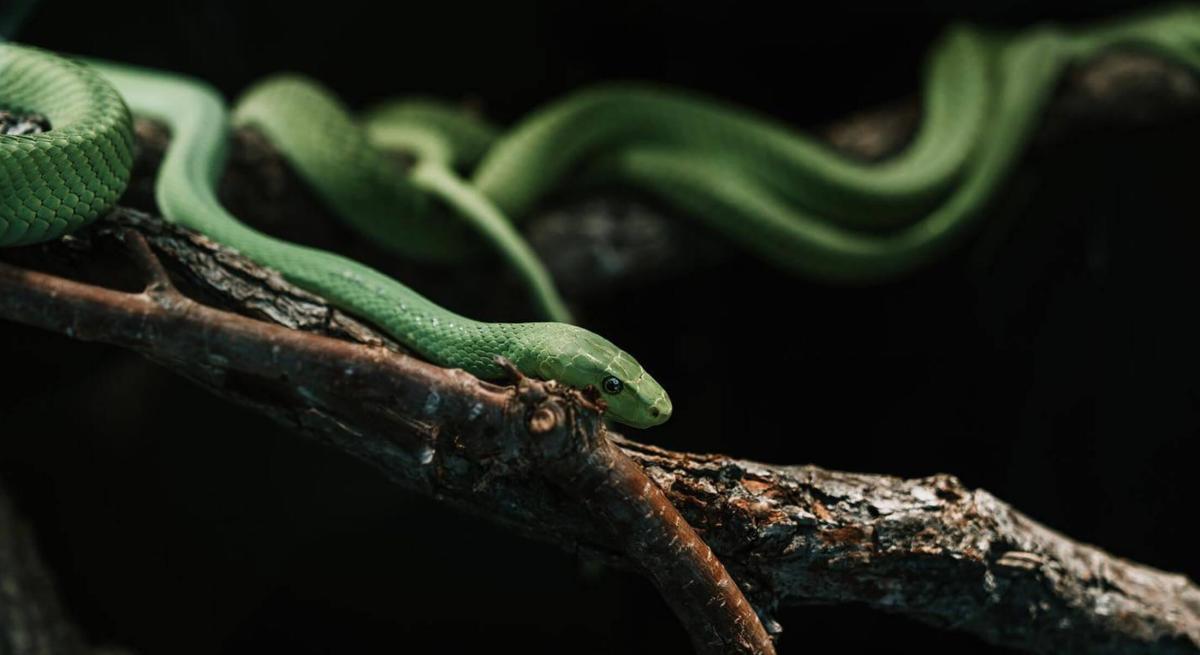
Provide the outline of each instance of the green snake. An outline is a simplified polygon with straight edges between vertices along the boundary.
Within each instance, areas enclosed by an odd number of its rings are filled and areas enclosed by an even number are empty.
[[[947,31],[926,60],[920,126],[905,151],[878,165],[850,160],[773,119],[715,100],[646,84],[613,84],[587,89],[546,106],[504,132],[436,100],[386,102],[358,121],[318,83],[292,74],[270,78],[245,93],[230,117],[219,94],[203,83],[170,73],[101,62],[79,62],[37,49],[0,42],[0,109],[43,114],[52,125],[44,134],[0,136],[0,247],[51,240],[89,223],[115,203],[128,183],[133,157],[131,113],[162,121],[173,135],[156,179],[155,199],[166,219],[209,236],[371,323],[434,363],[495,380],[506,375],[495,356],[504,356],[526,375],[600,390],[610,418],[640,428],[667,421],[673,409],[666,392],[633,357],[598,335],[574,326],[548,275],[513,225],[564,186],[619,185],[638,189],[693,217],[784,269],[828,280],[871,281],[908,271],[953,247],[966,234],[1019,156],[1065,67],[1114,47],[1142,47],[1200,71],[1200,8],[1183,7],[1080,30],[1041,26],[1009,35],[960,26]],[[389,277],[345,257],[279,240],[247,227],[219,205],[215,192],[231,124],[255,129],[268,138],[333,211],[365,236],[406,257],[449,264],[490,248],[523,278],[548,323],[482,323],[450,312]],[[753,343],[730,349],[752,357]],[[410,168],[396,154],[416,158]]]

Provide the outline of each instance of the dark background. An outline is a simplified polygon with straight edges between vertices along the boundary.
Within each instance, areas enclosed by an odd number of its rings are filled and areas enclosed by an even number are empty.
[[[1006,500],[1057,530],[1135,560],[1200,578],[1193,542],[1184,537],[1200,495],[1191,483],[1196,452],[1200,323],[1192,314],[1199,270],[1195,155],[1200,119],[1082,136],[1032,157],[1005,192],[977,238],[939,264],[897,283],[862,289],[828,288],[783,276],[745,256],[581,301],[584,323],[636,353],[673,394],[677,414],[668,424],[634,437],[670,447],[905,476],[949,472]],[[400,492],[356,460],[299,439],[119,350],[7,325],[0,327],[0,475],[33,525],[71,611],[95,642],[127,645],[142,653],[378,653],[489,649],[537,652],[687,652],[686,638],[649,584]],[[616,78],[660,80],[721,95],[806,127],[912,93],[926,45],[955,17],[1015,27],[1048,17],[1071,21],[1118,14],[1137,2],[1002,2],[965,10],[960,3],[853,3],[784,12],[772,3],[467,3],[447,1],[396,4],[352,0],[295,6],[276,2],[46,2],[36,8],[19,39],[43,47],[187,72],[209,80],[231,97],[258,77],[284,68],[322,78],[355,106],[393,94],[426,93],[477,101],[491,118],[507,123],[546,100],[590,82]],[[783,652],[880,649],[994,653],[973,639],[859,607],[786,609]]]

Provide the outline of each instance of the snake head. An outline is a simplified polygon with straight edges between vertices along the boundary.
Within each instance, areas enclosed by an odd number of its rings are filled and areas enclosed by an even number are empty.
[[[536,346],[526,351],[532,353],[527,361],[517,362],[519,368],[529,374],[546,379],[554,379],[577,388],[595,387],[607,406],[605,417],[633,427],[646,428],[661,424],[668,420],[672,412],[672,404],[666,392],[633,357],[606,339],[586,330],[566,324],[539,324],[541,335]]]

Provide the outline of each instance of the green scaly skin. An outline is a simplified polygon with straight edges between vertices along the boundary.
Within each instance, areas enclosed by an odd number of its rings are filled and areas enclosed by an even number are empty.
[[[59,237],[95,219],[114,203],[129,182],[133,144],[130,111],[165,122],[173,136],[158,173],[154,195],[166,218],[235,248],[249,258],[277,270],[294,283],[324,297],[349,312],[367,319],[433,362],[495,380],[507,374],[495,361],[497,354],[507,358],[526,374],[573,385],[603,387],[610,376],[624,381],[621,391],[607,396],[608,416],[634,427],[648,427],[668,420],[672,407],[665,392],[632,357],[601,337],[572,325],[560,323],[480,323],[445,310],[387,276],[344,257],[278,240],[243,225],[221,207],[215,195],[215,184],[223,165],[227,141],[228,117],[221,97],[207,85],[176,75],[100,62],[87,67],[35,49],[0,43],[0,106],[47,115],[53,129],[37,136],[0,136],[0,246],[26,245]],[[395,214],[387,220],[414,218]],[[449,244],[432,238],[426,244]],[[421,203],[402,197],[401,203]]]
[[[232,120],[236,126],[252,127],[268,139],[324,198],[329,206],[368,238],[403,255],[421,259],[461,257],[475,240],[470,238],[472,233],[482,236],[524,281],[543,316],[556,322],[571,322],[571,316],[542,263],[514,227],[485,197],[461,180],[451,167],[455,155],[450,149],[462,150],[463,138],[451,143],[440,138],[420,143],[426,154],[410,176],[399,165],[368,143],[368,135],[352,118],[337,99],[316,82],[298,75],[278,75],[254,85],[237,103]],[[454,210],[449,213],[434,211],[433,200],[440,201]],[[441,238],[433,244],[423,236],[431,231]],[[455,252],[442,244],[455,244]],[[455,132],[470,136],[464,129]]]
[[[0,43],[0,107],[11,111],[39,113],[47,117],[55,129],[41,134],[0,136],[0,247],[24,245],[52,239],[85,225],[112,205],[128,185],[133,159],[133,140],[130,113],[115,90],[85,67],[40,50]]]
[[[165,122],[173,135],[156,180],[156,202],[166,218],[233,247],[251,259],[281,272],[288,280],[323,297],[348,312],[366,318],[433,363],[463,369],[486,379],[501,379],[507,374],[494,360],[498,354],[510,360],[525,374],[544,379],[556,379],[573,386],[602,388],[607,377],[623,380],[621,392],[606,396],[608,417],[635,427],[651,427],[668,419],[673,408],[664,389],[629,355],[598,335],[566,323],[481,323],[450,312],[389,277],[345,257],[279,240],[246,227],[221,207],[213,191],[223,164],[229,120],[221,97],[207,85],[175,75],[96,62],[92,64],[118,91],[135,113]],[[334,168],[343,161],[336,158],[330,165]]]
[[[618,85],[586,90],[542,108],[501,136],[474,170],[471,183],[509,217],[519,220],[567,179],[640,189],[695,217],[785,269],[831,281],[871,281],[910,271],[952,247],[965,233],[1015,163],[1059,77],[1067,66],[1113,46],[1149,49],[1200,71],[1200,8],[1183,7],[1068,33],[1047,26],[1011,36],[983,33],[963,26],[950,31],[928,60],[922,125],[907,150],[881,164],[861,164],[840,157],[818,142],[764,118],[713,101],[642,85]]]
[[[565,184],[625,184],[655,195],[785,268],[832,280],[866,280],[906,272],[953,246],[1012,169],[1064,67],[1106,48],[1131,46],[1150,49],[1200,71],[1200,8],[1186,7],[1068,34],[1042,27],[1009,38],[957,27],[942,40],[927,62],[922,126],[906,152],[880,165],[843,160],[815,141],[755,114],[707,99],[648,86],[618,85],[588,90],[552,104],[504,134],[434,102],[392,103],[374,110],[359,127],[324,90],[296,76],[269,80],[246,96],[237,119],[266,133],[335,210],[362,232],[401,253],[431,261],[452,261],[472,250],[465,229],[475,230],[523,275],[545,313],[566,315],[543,270],[504,217],[524,218],[547,194]],[[35,49],[0,44],[0,106],[47,114],[55,129],[34,137],[0,136],[0,247],[56,238],[93,219],[116,199],[128,178],[132,150],[128,115],[116,93],[136,112],[164,121],[174,134],[157,180],[156,197],[165,217],[227,244],[356,315],[368,319],[431,361],[493,379],[504,374],[492,357],[503,354],[529,375],[603,389],[611,377],[623,381],[621,390],[606,396],[612,418],[641,428],[664,422],[672,410],[666,394],[634,359],[597,335],[563,323],[486,324],[466,319],[437,306],[394,280],[345,258],[273,239],[242,225],[218,205],[213,190],[224,155],[227,119],[221,99],[205,85],[170,74],[94,63],[116,92],[84,68]],[[399,149],[416,155],[419,163],[407,176],[384,151]]]

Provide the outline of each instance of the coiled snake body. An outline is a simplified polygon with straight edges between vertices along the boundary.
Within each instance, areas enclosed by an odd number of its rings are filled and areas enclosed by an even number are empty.
[[[524,218],[548,193],[566,184],[623,184],[655,195],[787,270],[834,280],[870,280],[908,271],[951,247],[963,235],[1017,158],[1060,74],[1068,64],[1114,46],[1146,47],[1200,71],[1200,9],[1182,8],[1071,33],[1045,26],[1007,37],[960,26],[947,33],[926,62],[922,124],[906,151],[881,165],[852,162],[771,119],[715,101],[647,85],[610,85],[583,91],[539,110],[505,134],[435,102],[389,102],[357,122],[317,83],[295,75],[271,78],[247,92],[234,111],[233,122],[254,127],[270,139],[328,205],[360,232],[404,255],[436,262],[466,257],[480,240],[497,251],[526,281],[541,311],[555,323],[481,323],[448,311],[387,276],[338,255],[281,241],[245,226],[221,207],[214,193],[230,122],[221,97],[206,85],[177,75],[101,62],[79,63],[35,49],[0,43],[0,108],[44,114],[53,127],[42,135],[0,135],[0,246],[23,245],[60,237],[96,218],[116,201],[128,182],[132,160],[131,112],[166,122],[173,137],[156,179],[156,198],[164,217],[232,247],[377,326],[434,363],[493,379],[504,374],[493,358],[502,354],[528,375],[602,389],[611,418],[641,428],[664,422],[673,411],[666,393],[631,356],[598,335],[572,325],[548,275],[508,220]],[[395,148],[416,154],[419,162],[407,173],[385,152]]]

